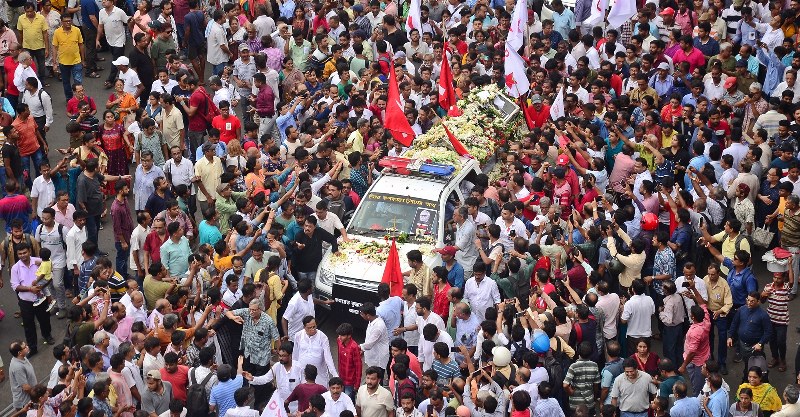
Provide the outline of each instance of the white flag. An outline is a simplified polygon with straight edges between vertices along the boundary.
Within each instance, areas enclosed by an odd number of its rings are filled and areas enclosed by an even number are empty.
[[[637,10],[635,0],[617,0],[612,6],[607,18],[610,28],[618,28],[635,15],[637,14]]]
[[[519,50],[524,43],[525,37],[525,33],[528,23],[528,15],[527,4],[525,0],[517,0],[515,7],[512,14],[509,30],[507,37],[507,44],[511,46],[515,50]]]
[[[608,6],[608,0],[592,0],[591,5],[591,15],[585,20],[583,22],[584,25],[595,25],[601,23],[605,18],[605,13]]]
[[[422,31],[422,27],[420,5],[420,0],[411,0],[406,21],[406,28],[405,28],[410,40],[410,33],[412,29],[417,29],[421,35]]]
[[[283,401],[280,397],[279,390],[276,390],[265,407],[260,417],[288,417],[285,410],[284,406]]]
[[[508,41],[505,46],[505,84],[507,93],[511,96],[516,98],[528,92],[530,83],[527,78],[526,71],[526,66],[524,61],[513,47],[509,46]]]
[[[564,94],[564,87],[562,87],[557,95],[554,100],[550,107],[550,115],[552,120],[557,120],[558,118],[565,117]]]

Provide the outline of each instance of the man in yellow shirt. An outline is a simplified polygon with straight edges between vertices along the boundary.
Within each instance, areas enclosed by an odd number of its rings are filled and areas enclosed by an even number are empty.
[[[45,79],[45,60],[49,55],[48,48],[45,46],[49,44],[48,26],[43,15],[36,13],[34,3],[25,3],[24,9],[25,14],[19,17],[17,24],[17,28],[20,39],[20,43],[25,50],[29,52],[36,61],[39,80]]]
[[[61,26],[54,31],[52,42],[57,56],[57,60],[62,77],[62,83],[66,99],[71,99],[73,94],[71,80],[74,78],[76,84],[82,84],[84,55],[84,47],[82,34],[79,29],[72,27],[72,17],[68,14],[61,15]]]
[[[359,119],[357,123],[357,129],[350,134],[347,140],[347,143],[350,149],[349,148],[348,154],[354,152],[358,152],[363,153],[365,149],[365,139],[369,130],[369,121],[365,119]]]

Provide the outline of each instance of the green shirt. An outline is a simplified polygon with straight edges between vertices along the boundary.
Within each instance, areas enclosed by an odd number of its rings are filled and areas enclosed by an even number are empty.
[[[232,192],[231,198],[224,199],[220,196],[216,199],[215,208],[219,216],[219,226],[221,234],[224,236],[232,226],[229,223],[230,217],[237,212],[236,201],[240,198],[244,198],[247,196],[246,192]]]
[[[170,49],[177,50],[177,48],[173,39],[170,35],[167,40],[163,40],[159,35],[153,41],[150,48],[150,57],[154,60],[156,68],[166,68],[167,62],[165,51]]]
[[[189,266],[188,258],[192,253],[188,239],[183,235],[178,243],[174,242],[171,238],[166,240],[162,245],[160,249],[162,265],[167,268],[170,276],[181,277],[186,277]]]

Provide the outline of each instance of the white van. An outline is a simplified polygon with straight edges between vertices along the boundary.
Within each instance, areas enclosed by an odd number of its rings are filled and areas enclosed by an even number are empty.
[[[388,236],[400,237],[397,244],[402,271],[408,270],[406,253],[415,249],[423,251],[423,261],[430,267],[441,265],[441,258],[432,249],[442,247],[452,234],[445,230],[446,220],[451,218],[455,205],[463,203],[473,185],[475,176],[481,172],[479,164],[473,159],[461,158],[461,167],[450,175],[423,174],[412,169],[408,174],[384,173],[375,180],[356,209],[347,227],[347,235],[353,242],[343,244],[338,256],[329,252],[325,253],[316,275],[315,290],[317,296],[324,300],[334,299],[333,310],[358,314],[359,307],[366,301],[377,303],[377,288],[382,278],[391,241]]]

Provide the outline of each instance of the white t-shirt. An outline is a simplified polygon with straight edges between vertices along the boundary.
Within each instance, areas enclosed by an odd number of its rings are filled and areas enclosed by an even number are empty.
[[[652,298],[646,295],[634,295],[624,305],[621,319],[627,321],[628,326],[627,337],[650,337],[652,334],[651,317],[655,312],[655,307]]]
[[[55,199],[55,188],[52,179],[46,181],[43,176],[38,176],[33,181],[30,194],[31,198],[38,198],[36,210],[38,216],[42,217],[42,212],[44,208],[51,207]]]
[[[221,48],[222,45],[227,45],[227,41],[224,29],[217,22],[212,22],[210,25],[210,32],[208,37],[207,60],[211,65],[217,65],[228,61],[228,56]]]
[[[317,218],[318,222],[317,226],[330,233],[333,234],[335,230],[339,230],[344,228],[343,224],[336,214],[328,212],[325,219],[320,219],[316,214],[312,215]]]
[[[146,238],[150,231],[149,227],[145,228],[140,225],[137,225],[132,234],[130,240],[130,268],[135,271],[138,271],[137,265],[133,259],[135,255],[134,251],[139,250],[139,260],[142,265],[144,264],[144,252],[143,248]]]
[[[288,321],[288,334],[291,341],[296,333],[303,328],[302,319],[306,316],[314,316],[315,314],[313,300],[310,294],[306,300],[303,299],[300,293],[296,293],[290,300],[285,311],[283,317]]]
[[[105,36],[110,46],[117,47],[125,47],[125,33],[126,25],[130,18],[123,10],[117,7],[114,7],[110,14],[104,8],[99,11],[99,24],[103,25]]]
[[[131,94],[136,94],[138,85],[142,84],[140,79],[137,74],[135,70],[129,68],[126,72],[118,71],[118,79],[123,80],[124,84],[123,90]]]

